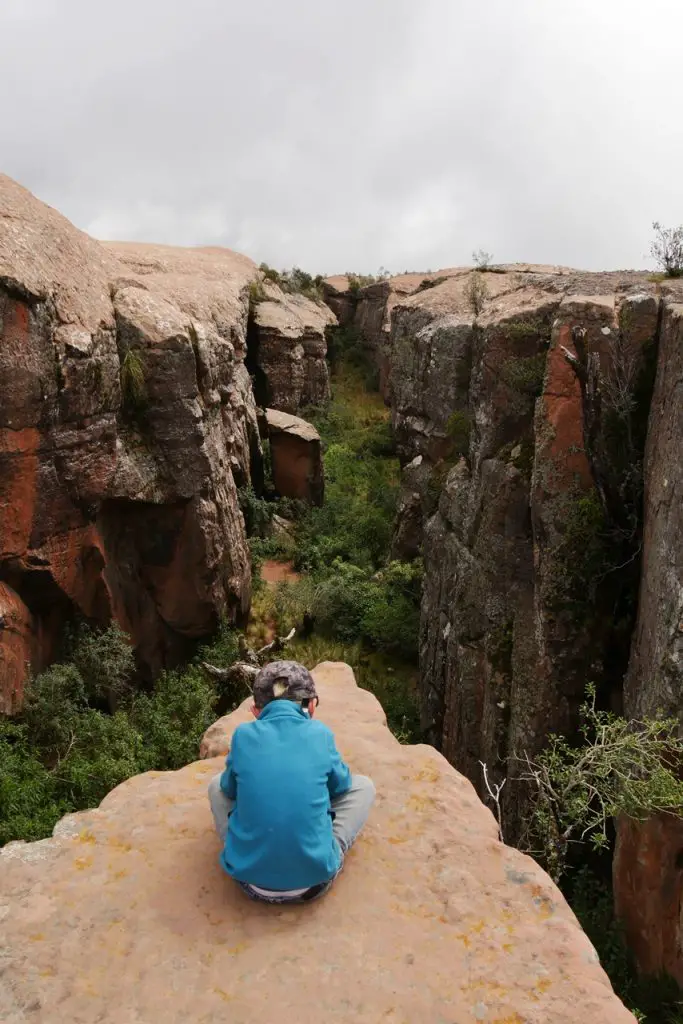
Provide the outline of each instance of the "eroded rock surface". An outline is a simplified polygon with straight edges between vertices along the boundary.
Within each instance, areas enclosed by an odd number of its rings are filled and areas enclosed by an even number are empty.
[[[267,282],[263,285],[266,298],[254,305],[250,327],[250,364],[254,372],[257,398],[260,404],[294,415],[307,405],[323,405],[329,398],[329,376],[325,357],[327,351],[326,330],[338,322],[334,314],[324,303],[317,303],[302,295],[285,293],[277,286]]]
[[[627,716],[637,718],[661,714],[680,718],[683,711],[683,442],[683,305],[671,302],[665,308],[660,341],[656,381],[651,406],[645,464],[645,522],[643,560],[638,617],[626,685],[625,704]],[[683,985],[683,928],[680,911],[683,894],[683,825],[671,816],[661,816],[642,826],[626,822],[620,823],[614,870],[616,904],[641,969],[654,975],[666,970]]]
[[[401,746],[388,731],[382,709],[369,693],[357,689],[348,666],[326,663],[315,669],[323,719],[335,730],[340,750],[353,769],[373,776],[379,799],[332,892],[313,906],[278,908],[251,903],[222,872],[206,796],[208,781],[220,769],[231,731],[248,717],[247,705],[210,729],[203,744],[204,760],[175,773],[149,773],[126,782],[106,797],[99,809],[64,818],[53,837],[40,843],[7,845],[0,853],[1,945],[6,956],[0,982],[0,1014],[7,1024],[72,1020],[81,1024],[186,1023],[229,1019],[237,1024],[271,1024],[275,1015],[286,1021],[424,1022],[563,1024],[627,1024],[635,1020],[614,995],[591,946],[556,887],[533,861],[498,842],[496,824],[468,783],[433,748]]]
[[[320,437],[313,425],[298,417],[272,409],[266,409],[267,430],[270,444],[274,487],[280,496],[302,500],[315,505],[321,505],[324,497],[324,470]]]
[[[590,589],[603,569],[589,562],[600,536],[600,507],[584,436],[584,411],[578,379],[566,356],[573,353],[572,328],[583,327],[587,346],[608,368],[618,345],[628,344],[634,353],[634,380],[644,372],[658,333],[660,301],[656,285],[639,274],[588,274],[538,267],[515,267],[488,274],[458,273],[393,305],[389,387],[395,436],[405,468],[395,546],[396,554],[413,555],[422,540],[425,570],[420,647],[424,728],[441,751],[481,789],[481,760],[495,777],[514,776],[524,755],[536,755],[551,731],[572,732],[587,680],[603,680],[606,661],[616,686],[626,669],[628,645],[618,641],[614,620],[590,599]],[[505,790],[506,823],[509,837],[519,837],[524,825],[523,790],[512,783]]]
[[[101,624],[114,617],[132,634],[142,663],[151,673],[184,654],[192,640],[213,630],[221,615],[234,619],[245,615],[250,601],[250,563],[235,486],[250,479],[250,465],[260,463],[260,446],[251,381],[244,365],[249,283],[257,274],[253,262],[228,250],[97,243],[8,178],[0,176],[0,375],[0,579],[15,593],[31,617],[33,634],[32,662],[37,670],[52,659],[64,623],[76,613]],[[6,705],[18,691],[17,669],[0,681]]]

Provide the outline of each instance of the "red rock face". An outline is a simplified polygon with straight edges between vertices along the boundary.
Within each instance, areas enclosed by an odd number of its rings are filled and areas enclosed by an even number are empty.
[[[268,435],[270,440],[274,485],[280,496],[299,499],[314,505],[322,505],[324,494],[324,477],[320,437],[314,427],[302,419],[269,408],[266,412]]]
[[[422,721],[430,739],[482,791],[481,760],[495,779],[510,778],[504,794],[507,838],[518,839],[525,825],[525,790],[513,779],[526,752],[532,756],[544,746],[549,732],[573,733],[587,681],[601,678],[611,642],[609,615],[589,602],[591,564],[583,561],[595,540],[591,517],[600,508],[583,437],[585,414],[579,382],[570,363],[573,327],[584,327],[590,352],[609,359],[621,310],[627,308],[638,345],[651,342],[656,332],[658,303],[643,275],[591,275],[514,268],[485,278],[486,298],[475,320],[468,274],[456,274],[395,304],[391,321],[391,381],[392,419],[402,461],[422,459],[406,468],[397,535],[413,551],[419,543],[418,509],[422,516],[425,574],[420,641]]]
[[[613,866],[615,909],[624,926],[630,948],[641,972],[654,977],[666,972],[683,985],[683,958],[681,953],[683,898],[683,823],[671,816],[662,815],[642,824],[624,820],[619,823],[617,847]]]
[[[115,617],[137,643],[141,663],[150,675],[184,655],[192,641],[211,632],[220,618],[242,619],[250,601],[250,563],[235,481],[246,482],[261,456],[253,395],[244,363],[249,281],[257,274],[251,261],[225,250],[180,250],[143,246],[105,246],[87,237],[12,181],[0,176],[0,479],[0,580],[8,610],[0,641],[0,708],[17,709],[28,662],[38,671],[53,659],[65,624],[76,614],[100,625]],[[131,364],[142,374],[142,394],[131,400]]]
[[[0,678],[2,682],[0,689],[0,714],[10,714],[21,705],[27,666],[33,661],[36,640],[34,626],[30,612],[18,596],[5,583],[0,583]]]

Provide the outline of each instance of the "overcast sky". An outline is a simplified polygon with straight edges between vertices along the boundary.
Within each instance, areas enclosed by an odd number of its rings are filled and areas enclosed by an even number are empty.
[[[418,0],[152,0],[0,0],[0,167],[96,237],[228,246],[281,268],[297,264],[313,272],[428,269],[470,262],[472,250],[483,247],[498,261],[554,262],[593,269],[646,266],[652,221],[683,223],[682,2],[672,0]]]

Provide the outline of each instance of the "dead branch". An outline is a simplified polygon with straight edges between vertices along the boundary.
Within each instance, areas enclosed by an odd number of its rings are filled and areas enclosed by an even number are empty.
[[[259,649],[255,650],[247,645],[245,638],[241,634],[238,644],[240,660],[226,668],[220,668],[205,662],[200,662],[201,668],[212,678],[222,683],[244,684],[251,691],[253,681],[262,665],[266,659],[266,655],[279,652],[291,641],[297,631],[293,627],[287,636],[276,636],[273,641]]]

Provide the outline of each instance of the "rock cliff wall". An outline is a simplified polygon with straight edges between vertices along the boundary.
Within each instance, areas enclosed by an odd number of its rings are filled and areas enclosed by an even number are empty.
[[[554,268],[525,268],[485,274],[458,274],[393,306],[389,390],[395,435],[406,468],[395,547],[398,554],[415,552],[422,541],[426,569],[420,642],[423,720],[428,736],[458,768],[480,785],[480,760],[502,776],[517,757],[538,752],[549,731],[571,732],[587,680],[605,684],[604,700],[617,700],[629,644],[618,639],[614,611],[606,600],[608,584],[598,578],[611,567],[602,563],[602,510],[584,435],[585,415],[579,381],[565,353],[573,353],[572,328],[585,329],[585,345],[610,375],[616,351],[628,350],[634,389],[644,374],[657,340],[661,299],[644,274],[585,275]],[[513,785],[507,788],[506,817],[511,836],[518,836],[521,825]]]
[[[11,843],[0,852],[0,913],[5,957],[0,984],[0,1017],[7,1022],[73,1020],[85,1024],[164,1020],[169,1024],[230,1019],[238,1024],[271,1024],[275,1016],[284,1021],[431,1022],[457,1020],[461,1024],[528,1022],[563,1024],[627,1024],[635,1020],[614,995],[592,947],[555,886],[533,860],[498,842],[496,824],[466,781],[430,746],[401,746],[388,730],[381,707],[370,694],[357,688],[348,666],[326,663],[314,670],[324,719],[334,729],[340,749],[354,771],[371,774],[379,791],[376,806],[332,891],[317,904],[277,910],[251,903],[221,870],[206,794],[209,779],[221,768],[232,730],[249,717],[246,705],[210,729],[203,744],[203,760],[174,773],[153,772],[130,780],[109,794],[98,809],[62,819],[53,838],[32,844]]]
[[[326,333],[328,328],[337,324],[337,317],[324,303],[317,303],[302,295],[285,293],[277,286],[267,281],[262,285],[264,298],[253,304],[249,327],[249,350],[247,364],[254,374],[256,397],[260,406],[271,408],[294,415],[307,406],[325,404],[330,397],[329,377],[326,359],[327,348]]]
[[[447,280],[394,303],[391,318],[387,394],[404,471],[393,554],[409,558],[423,551],[425,571],[420,640],[422,717],[427,737],[481,790],[481,760],[497,779],[512,778],[503,795],[506,836],[519,840],[525,825],[525,790],[514,783],[519,757],[539,751],[550,731],[572,735],[587,681],[596,683],[601,704],[634,717],[659,711],[680,716],[683,654],[683,584],[680,452],[683,446],[680,283],[658,284],[639,274],[582,274],[562,268],[524,266],[483,274],[451,274]],[[616,902],[641,968],[652,974],[665,969],[682,981],[680,905],[682,888],[681,826],[666,816],[642,827],[621,823],[615,867]],[[644,460],[645,497],[639,492]],[[600,382],[597,398],[589,382]]]
[[[251,261],[227,250],[177,250],[156,246],[99,244],[6,177],[0,178],[0,564],[3,604],[11,609],[0,625],[0,665],[10,665],[0,681],[0,709],[8,711],[20,701],[27,661],[38,669],[54,657],[64,623],[76,613],[101,624],[113,617],[134,637],[142,666],[152,672],[182,656],[194,639],[212,631],[221,616],[241,619],[250,602],[250,562],[235,486],[249,479],[251,463],[261,458],[253,393],[244,363],[249,284],[257,272]]]
[[[212,632],[220,618],[243,621],[250,604],[250,561],[236,489],[253,479],[258,490],[262,477],[262,457],[251,372],[261,402],[294,413],[303,405],[322,404],[329,397],[325,329],[337,319],[327,307],[268,283],[250,259],[220,248],[179,249],[154,245],[96,242],[4,175],[0,185],[0,713],[19,706],[28,665],[38,671],[56,656],[64,624],[76,615],[100,624],[115,618],[133,638],[141,668],[151,675],[188,654],[195,640]],[[255,287],[267,300],[253,304]]]

